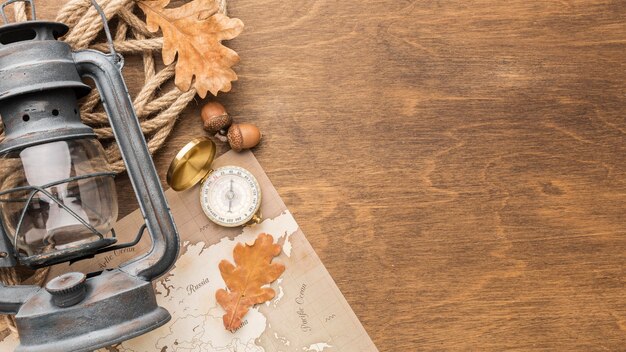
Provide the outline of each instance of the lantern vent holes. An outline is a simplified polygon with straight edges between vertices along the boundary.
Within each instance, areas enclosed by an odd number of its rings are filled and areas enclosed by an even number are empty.
[[[54,116],[58,116],[59,114],[59,110],[57,109],[53,109],[52,111],[52,115]]]
[[[0,43],[5,45],[18,42],[31,40],[36,39],[37,33],[34,29],[30,28],[21,28],[11,31],[5,32],[0,35]]]
[[[26,122],[30,120],[30,116],[28,114],[24,114],[22,117],[22,119],[25,123]]]

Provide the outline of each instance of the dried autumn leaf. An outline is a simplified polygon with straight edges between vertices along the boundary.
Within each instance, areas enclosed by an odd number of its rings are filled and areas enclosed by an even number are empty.
[[[253,305],[265,302],[274,298],[275,292],[272,288],[264,287],[277,279],[285,271],[285,266],[278,263],[271,263],[272,259],[281,252],[281,246],[273,243],[274,239],[271,235],[263,233],[258,236],[253,245],[236,244],[233,254],[236,267],[226,260],[222,260],[218,266],[229,291],[220,288],[216,293],[217,302],[227,311],[223,317],[224,325],[227,330],[233,332],[240,327],[244,316]]]
[[[194,0],[176,8],[165,8],[171,0],[140,0],[138,5],[146,15],[147,29],[156,33],[160,27],[163,34],[163,45],[162,54],[164,63],[168,65],[172,63],[178,54],[175,73],[175,85],[183,91],[188,91],[193,83],[200,97],[204,98],[208,90],[215,96],[220,90],[226,92],[231,89],[231,81],[237,80],[237,74],[230,68],[240,61],[236,52],[221,44],[221,41],[235,38],[243,29],[243,23],[238,19],[232,19],[222,14],[217,13],[218,7],[214,0]]]

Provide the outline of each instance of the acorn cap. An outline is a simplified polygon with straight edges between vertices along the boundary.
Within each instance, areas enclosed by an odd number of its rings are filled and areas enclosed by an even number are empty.
[[[227,130],[231,125],[233,120],[227,113],[222,115],[214,116],[207,119],[203,118],[203,123],[204,129],[210,133],[214,134],[222,130]]]
[[[169,186],[176,191],[182,191],[190,188],[199,182],[211,172],[211,165],[215,156],[216,151],[216,147],[213,141],[205,137],[199,137],[186,144],[177,154],[172,161],[167,172],[166,180]]]

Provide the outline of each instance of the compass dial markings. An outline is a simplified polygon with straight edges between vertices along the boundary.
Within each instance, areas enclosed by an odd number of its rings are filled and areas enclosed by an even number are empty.
[[[220,225],[231,227],[243,225],[253,218],[260,205],[260,188],[257,181],[252,174],[248,171],[242,168],[234,166],[227,166],[215,170],[203,184],[201,192],[201,205],[206,215],[213,221]]]

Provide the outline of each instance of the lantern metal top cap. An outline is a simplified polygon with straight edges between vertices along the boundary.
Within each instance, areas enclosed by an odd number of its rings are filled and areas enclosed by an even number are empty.
[[[66,43],[55,39],[67,32],[67,26],[61,23],[45,21],[27,21],[25,22],[8,24],[0,27],[0,67],[4,68],[0,72],[0,100],[3,100],[28,93],[39,93],[53,89],[73,88],[78,98],[87,94],[92,89],[83,82],[76,69],[70,46]]]

